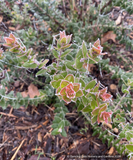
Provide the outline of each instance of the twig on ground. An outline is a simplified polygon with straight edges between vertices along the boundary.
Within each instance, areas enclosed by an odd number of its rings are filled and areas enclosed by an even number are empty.
[[[14,160],[18,152],[26,139],[23,139],[16,151],[12,157],[11,160]]]

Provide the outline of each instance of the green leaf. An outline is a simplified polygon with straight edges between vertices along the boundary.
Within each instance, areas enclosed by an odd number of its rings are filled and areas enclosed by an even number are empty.
[[[42,101],[45,100],[46,96],[47,96],[45,92],[43,91],[45,90],[39,90],[40,95],[39,96]]]
[[[30,63],[27,62],[23,64],[23,67],[28,68],[33,68],[33,69],[37,68],[37,64],[35,63],[30,64]]]
[[[69,61],[65,61],[66,63],[66,67],[71,70],[73,71],[77,71],[76,70],[73,66],[73,62]]]
[[[53,87],[57,89],[60,85],[61,81],[62,80],[57,80],[59,81],[51,81],[51,83],[50,83]]]
[[[94,115],[91,119],[92,124],[96,122],[97,122],[97,114],[95,117]]]
[[[48,63],[49,59],[45,59],[38,67],[39,69],[43,67]]]
[[[99,111],[99,113],[100,113],[106,110],[107,108],[106,104],[105,106],[101,107]]]
[[[60,112],[60,113],[55,114],[60,117],[62,119],[66,118],[65,117],[65,116],[64,112]]]
[[[70,74],[66,76],[65,79],[67,81],[74,83],[74,76],[71,74]]]
[[[62,95],[63,100],[67,103],[70,103],[71,102],[71,98],[70,100],[65,94],[63,97]]]
[[[62,130],[61,135],[65,137],[67,137],[67,134],[64,128],[62,128]]]
[[[119,137],[122,139],[123,138],[125,138],[125,131],[123,131],[119,133]]]
[[[71,45],[72,44],[68,44],[62,47],[61,48],[62,50],[70,47]]]
[[[61,88],[63,88],[67,86],[70,82],[65,80],[62,80],[61,84],[60,85]]]
[[[66,37],[62,38],[60,42],[62,43],[66,43]]]
[[[16,47],[11,48],[9,51],[15,53],[19,53],[19,49]]]
[[[64,78],[61,74],[58,74],[54,75],[54,80],[64,79]]]
[[[61,118],[55,115],[53,122],[54,123],[58,123],[59,124],[61,120]]]
[[[58,130],[60,129],[57,128],[55,129],[50,133],[53,135],[58,135],[59,134]]]
[[[3,97],[0,101],[0,106],[3,108],[1,109],[6,109],[7,108],[6,103],[4,98]]]
[[[128,150],[132,152],[133,152],[133,144],[129,144],[125,145]]]
[[[28,32],[30,35],[32,34],[33,30],[33,28],[31,27],[29,27]]]
[[[66,56],[66,60],[71,61],[75,60],[74,59],[74,56],[73,58],[71,54],[67,54]]]
[[[80,84],[81,82],[81,86],[82,88],[85,87],[85,83],[80,77],[79,82]]]
[[[89,114],[92,110],[90,105],[87,106],[81,111],[85,112],[89,112]]]
[[[19,62],[26,61],[28,60],[27,55],[25,55],[20,57],[18,56],[17,55],[18,59]]]
[[[111,142],[114,141],[114,137],[112,136],[111,135],[108,139],[108,147],[110,147]]]
[[[79,79],[80,78],[75,77],[75,79],[74,83],[79,83]],[[81,84],[79,84],[79,85],[80,85]]]
[[[100,84],[99,82],[95,87],[93,91],[93,92],[97,92],[99,88]]]
[[[126,138],[129,142],[132,137],[133,139],[133,131],[126,131],[125,136],[126,134]]]
[[[83,56],[82,49],[79,49],[78,54],[77,52],[76,58],[80,60],[82,57],[83,59]]]
[[[68,120],[64,120],[65,122],[65,126],[70,126],[70,122]]]
[[[82,96],[82,99],[83,103],[85,106],[88,105],[89,101],[85,96]]]
[[[51,127],[54,129],[55,129],[59,126],[58,125],[57,123],[53,123]]]
[[[78,83],[74,83],[73,86],[73,90],[76,92],[78,92],[80,88],[80,84]]]
[[[87,53],[88,53],[84,40],[82,44],[82,49],[83,57],[86,58],[87,58]]]
[[[128,81],[127,85],[133,87],[133,79],[128,79]]]
[[[67,76],[67,72],[65,71],[66,72],[61,72],[60,75],[61,75],[65,78]]]
[[[65,87],[61,89],[63,90],[60,91],[60,95],[63,96],[67,95],[66,94],[66,88]]]
[[[0,66],[3,70],[4,66],[0,61]],[[0,56],[0,58],[1,58],[1,57]]]
[[[76,57],[75,63],[75,67],[78,69],[81,69],[83,65],[84,62],[80,62],[81,58],[83,58],[82,50],[80,49],[77,54]]]
[[[15,109],[19,109],[20,107],[20,105],[17,101],[15,104],[14,102],[14,107]]]
[[[91,89],[94,88],[95,84],[96,84],[96,80],[93,80],[87,84],[85,88],[85,90]]]
[[[78,107],[78,109],[76,110],[81,111],[84,107],[84,105],[83,104],[79,104]]]
[[[93,116],[98,115],[99,111],[99,107],[97,108],[95,108],[92,112],[92,114]]]
[[[85,68],[81,68],[80,70],[79,68],[79,72],[86,72],[86,69]]]
[[[84,94],[83,93],[80,89],[77,93],[76,91],[76,98],[79,97],[80,97]]]
[[[119,123],[124,122],[126,121],[124,117],[122,117],[118,112],[113,120],[115,123]]]
[[[59,39],[57,42],[57,48],[54,48],[58,50],[61,48],[61,44]]]
[[[62,66],[62,70],[61,68],[62,71],[66,71],[66,65],[64,63]]]
[[[100,103],[99,108],[101,108],[106,105],[107,106],[110,104],[108,103],[104,103],[102,104],[101,105]]]
[[[83,66],[83,62],[80,62],[80,59],[76,58],[75,63],[75,64],[76,69],[81,69]]]
[[[44,76],[42,75],[48,70],[44,69],[42,69],[36,73],[37,76],[40,75]]]
[[[65,121],[63,120],[59,120],[61,121],[57,123],[60,123],[58,124],[58,128],[64,128],[65,126]]]
[[[128,89],[127,91],[127,88],[125,84],[123,84],[122,87],[122,91],[123,93],[127,93],[128,95],[129,91]]]
[[[57,65],[57,63],[53,62],[52,64],[55,69]]]
[[[65,56],[72,51],[72,49],[68,49],[64,52],[63,53],[61,56],[61,58]]]
[[[52,50],[53,52],[54,57],[58,59],[59,58],[59,54],[56,50]]]
[[[92,99],[91,104],[91,108],[94,109],[97,107],[98,107],[97,101],[94,99]]]
[[[88,54],[89,60],[89,64],[90,64],[99,63],[97,62],[101,59],[97,58],[93,58],[89,55]]]

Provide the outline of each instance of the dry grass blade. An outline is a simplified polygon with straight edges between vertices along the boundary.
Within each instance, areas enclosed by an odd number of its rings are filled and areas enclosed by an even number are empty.
[[[22,141],[14,154],[11,159],[12,160],[14,160],[18,152],[26,139],[22,140]]]

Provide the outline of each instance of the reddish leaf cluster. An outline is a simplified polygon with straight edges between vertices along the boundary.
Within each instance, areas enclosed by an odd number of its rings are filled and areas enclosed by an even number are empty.
[[[9,47],[15,46],[14,45],[16,42],[16,38],[11,32],[9,36],[10,37],[4,37],[4,38],[6,42],[7,43],[2,45]]]
[[[107,104],[101,104],[100,106],[95,108],[92,112],[92,118],[91,119],[92,123],[95,123],[97,121],[99,125],[100,122],[104,122],[109,123],[111,122],[111,118],[112,112],[106,112],[107,108]]]
[[[91,56],[94,58],[100,55],[104,55],[108,53],[102,53],[103,48],[100,44],[100,40],[98,39],[94,44],[93,46],[92,44],[92,48],[90,50]]]
[[[71,35],[67,35],[67,37],[65,31],[61,31],[63,32],[60,31],[60,39],[62,41],[64,37],[66,40],[66,44],[69,44],[71,40],[72,34]]]
[[[105,92],[107,92],[107,87],[99,91],[99,95],[101,99],[105,102],[105,101],[109,101],[112,97],[112,95]]]
[[[14,53],[22,53],[26,51],[25,45],[23,48],[21,45],[18,41],[16,37],[11,33],[10,33],[9,37],[4,37],[4,38],[6,42],[7,43],[3,44],[4,46],[12,48],[8,51],[10,51]]]
[[[67,35],[67,37],[65,31],[63,31],[61,32],[60,30],[60,37],[57,41],[57,48],[55,49],[59,50],[57,49],[62,49],[62,50],[70,47],[71,46],[70,41],[71,41],[72,33],[71,35]]]
[[[74,81],[74,76],[70,74],[66,76],[65,79],[62,80],[59,87],[57,89],[56,94],[63,99],[66,103],[71,103],[69,102],[74,101],[74,103],[77,99],[77,98],[82,96],[83,94],[82,90],[80,90],[80,84],[78,83],[74,83],[75,79]]]
[[[103,121],[107,122],[105,123],[110,123],[111,122],[111,118],[112,112],[108,112],[105,111],[101,112],[100,116],[99,114],[97,119],[98,123],[98,124]]]

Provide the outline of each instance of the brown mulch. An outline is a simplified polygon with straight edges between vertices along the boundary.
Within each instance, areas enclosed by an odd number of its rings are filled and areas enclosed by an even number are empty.
[[[51,134],[52,129],[51,128],[51,124],[54,117],[54,113],[48,108],[44,105],[40,105],[37,107],[29,106],[26,110],[23,106],[19,109],[13,109],[11,113],[10,112],[11,108],[10,107],[5,110],[0,109],[0,113],[1,117],[0,122],[0,160],[10,160],[14,155],[14,159],[19,160],[17,159],[26,160],[36,160],[40,154],[41,158],[38,160],[50,160],[54,156],[57,160],[70,159],[81,159],[81,156],[84,156],[85,159],[93,159],[99,156],[104,160],[109,159],[109,156],[116,156],[119,160],[122,157],[116,152],[114,148],[108,148],[107,143],[103,144],[98,138],[97,136],[92,136],[93,131],[89,124],[84,124],[85,120],[83,116],[79,117],[76,111],[71,114],[66,115],[66,118],[72,123],[72,127],[66,128],[67,133],[67,137],[62,137],[61,135],[53,136]],[[71,103],[67,108],[72,108]],[[81,130],[82,128],[86,128],[86,131]]]

